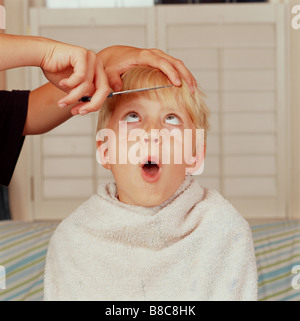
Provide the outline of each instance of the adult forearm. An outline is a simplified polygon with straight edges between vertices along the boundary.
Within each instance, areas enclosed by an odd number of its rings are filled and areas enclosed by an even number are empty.
[[[30,92],[28,106],[28,110],[27,117],[23,133],[25,135],[29,135],[42,134],[51,130],[67,120],[72,117],[71,110],[75,105],[71,105],[65,108],[59,108],[57,104],[58,100],[62,98],[66,94],[51,83],[48,83]]]
[[[10,35],[4,34],[0,34],[0,70],[5,70],[25,66],[41,66],[42,61],[46,53],[49,48],[49,41],[41,37],[27,36]]]

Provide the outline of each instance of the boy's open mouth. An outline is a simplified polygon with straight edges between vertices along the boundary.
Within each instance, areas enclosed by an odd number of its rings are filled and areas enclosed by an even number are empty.
[[[147,161],[142,164],[142,169],[141,167],[143,179],[144,178],[147,182],[153,182],[157,181],[160,175],[161,168],[160,167],[157,161],[156,163],[154,160],[148,159]]]
[[[151,162],[149,161],[143,165],[143,169],[148,175],[152,176],[156,175],[159,169],[158,165],[154,162]]]

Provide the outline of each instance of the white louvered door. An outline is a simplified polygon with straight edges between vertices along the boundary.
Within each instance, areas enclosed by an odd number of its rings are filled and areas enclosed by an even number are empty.
[[[208,135],[207,154],[204,174],[197,178],[201,184],[215,188],[238,208],[246,218],[283,218],[287,216],[287,199],[286,190],[288,182],[286,170],[286,127],[287,115],[286,90],[285,19],[284,6],[264,4],[256,5],[230,5],[159,6],[155,8],[78,10],[32,10],[31,15],[32,33],[83,46],[98,51],[109,45],[122,44],[144,47],[158,47],[178,58],[182,59],[195,76],[207,95],[207,103],[212,112],[211,130]],[[109,172],[100,168],[95,161],[95,137],[96,123],[95,114],[83,117],[77,116],[53,131],[40,137],[34,137],[33,168],[35,192],[34,219],[55,219],[65,217],[80,203],[94,193],[99,182],[103,182],[111,177]],[[40,75],[34,71],[32,77],[33,88],[44,82]]]

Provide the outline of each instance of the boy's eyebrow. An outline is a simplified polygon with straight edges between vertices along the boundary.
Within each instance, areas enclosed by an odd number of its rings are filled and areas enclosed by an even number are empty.
[[[120,106],[123,112],[123,110],[131,109],[135,107],[140,107],[146,110],[148,107],[147,108],[142,104],[134,100],[130,102],[126,102],[123,106]],[[169,112],[167,111],[173,112],[177,112],[181,114],[182,114],[182,112],[179,106],[177,107],[179,108],[175,108],[162,106],[161,109],[163,111]]]

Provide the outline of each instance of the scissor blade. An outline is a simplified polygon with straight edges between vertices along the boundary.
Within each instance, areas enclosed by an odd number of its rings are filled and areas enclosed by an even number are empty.
[[[170,87],[174,86],[173,85],[169,85],[167,86],[162,86],[146,88],[135,89],[123,91],[118,92],[114,92],[110,93],[111,94],[107,96],[109,97],[113,97],[111,96],[122,94],[126,94],[138,92],[145,91],[160,89]]]
[[[126,94],[138,92],[152,90],[160,89],[174,86],[172,85],[168,85],[166,86],[160,86],[156,87],[144,88],[128,90],[117,92],[112,92],[106,97],[109,98],[110,98],[114,96],[115,95]],[[88,96],[83,96],[83,97],[79,99],[79,101],[86,102],[90,101],[92,97]]]

